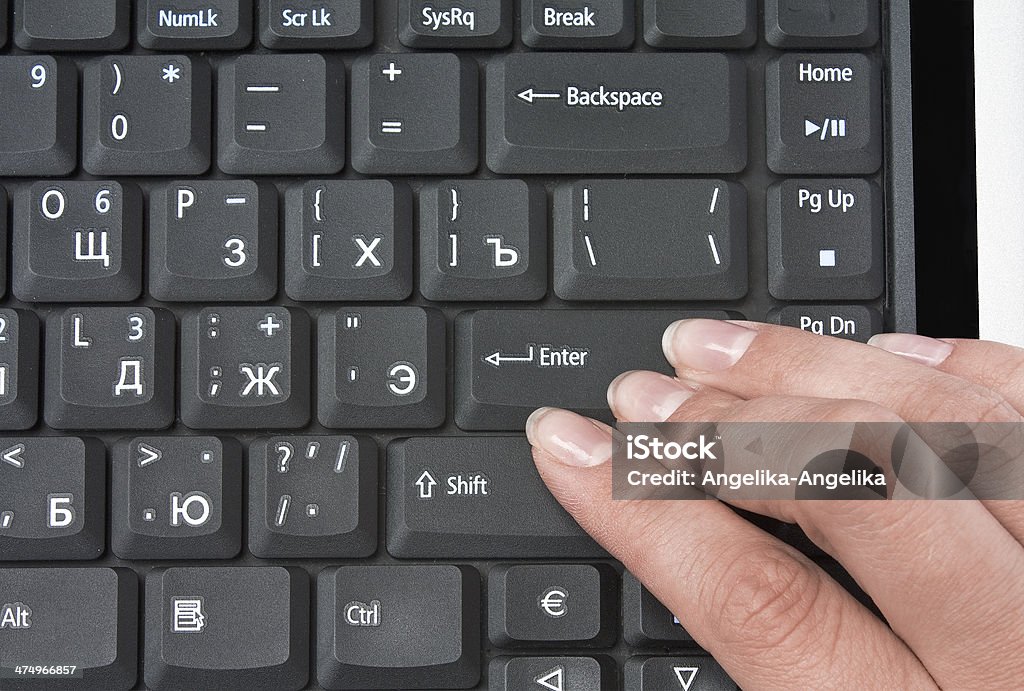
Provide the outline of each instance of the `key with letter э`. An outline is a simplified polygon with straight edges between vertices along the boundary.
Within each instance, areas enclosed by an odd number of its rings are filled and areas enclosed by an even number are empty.
[[[464,430],[521,430],[529,414],[541,405],[570,408],[582,414],[608,420],[606,388],[623,371],[642,369],[670,372],[661,349],[662,332],[674,321],[685,318],[729,318],[725,312],[574,310],[485,310],[462,313],[455,322],[455,417],[457,425]]]
[[[392,442],[388,450],[388,508],[387,551],[397,558],[483,558],[600,557],[606,555],[552,497],[532,464],[529,443],[522,437],[478,437],[412,438]]]
[[[748,163],[746,73],[738,58],[715,53],[571,54],[516,54],[491,61],[487,73],[487,165],[493,172],[505,174],[532,173],[665,173],[732,173],[742,171]]]

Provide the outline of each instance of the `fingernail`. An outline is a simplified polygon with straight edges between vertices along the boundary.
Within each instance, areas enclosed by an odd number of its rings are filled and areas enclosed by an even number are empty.
[[[618,419],[633,422],[662,422],[670,418],[682,404],[694,395],[695,390],[672,378],[658,373],[645,371],[626,372],[616,378],[609,387],[607,393],[609,405]]]
[[[757,335],[756,331],[725,321],[702,319],[681,320],[669,326],[663,337],[663,348],[666,358],[676,367],[710,372],[723,370],[732,366],[741,358]]]
[[[868,344],[925,365],[934,367],[939,365],[948,358],[954,348],[953,344],[923,336],[911,334],[892,333],[876,335],[869,340]]]
[[[531,444],[544,451],[563,464],[576,467],[590,467],[599,465],[609,460],[611,455],[612,441],[611,434],[586,418],[565,410],[550,408],[541,408],[533,412],[526,423],[526,434]]]

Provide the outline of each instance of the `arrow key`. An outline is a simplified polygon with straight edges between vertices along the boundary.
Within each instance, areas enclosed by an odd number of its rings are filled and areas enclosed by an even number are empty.
[[[735,691],[739,688],[728,676],[719,664],[711,656],[685,656],[681,657],[632,657],[627,660],[624,667],[625,687],[637,691],[666,691],[678,689],[682,691]]]
[[[488,677],[489,687],[492,691],[589,691],[600,689],[611,689],[616,687],[616,677],[613,661],[603,656],[593,657],[512,657],[502,656],[491,660]]]

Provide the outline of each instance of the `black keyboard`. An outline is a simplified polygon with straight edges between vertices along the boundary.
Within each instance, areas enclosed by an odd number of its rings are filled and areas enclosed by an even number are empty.
[[[735,686],[655,599],[588,537],[550,497],[534,469],[521,428],[533,408],[559,405],[608,420],[604,388],[622,370],[666,368],[659,342],[664,327],[685,315],[769,320],[826,335],[865,340],[878,330],[915,330],[908,0],[149,0],[0,0],[0,203],[0,458],[0,688],[181,689],[468,689],[547,691],[725,689]]]

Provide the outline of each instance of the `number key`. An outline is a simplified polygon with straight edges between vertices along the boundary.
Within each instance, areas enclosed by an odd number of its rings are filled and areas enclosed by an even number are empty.
[[[75,169],[77,150],[77,73],[72,63],[47,56],[0,56],[0,91],[3,95],[0,105],[0,176],[47,176],[68,174]]]
[[[150,216],[150,292],[159,301],[258,301],[271,299],[277,291],[277,197],[273,187],[242,180],[230,181],[178,181],[155,191],[151,197]]]
[[[13,291],[18,298],[27,302],[87,302],[132,301],[140,295],[142,280],[141,253],[142,200],[140,190],[134,185],[108,181],[62,182],[39,182],[21,191],[15,199],[13,246]]]
[[[206,171],[210,163],[210,126],[211,80],[209,65],[205,61],[178,55],[124,56],[109,57],[87,65],[84,76],[83,115],[83,168],[95,175],[120,175],[199,174]]]
[[[38,370],[39,324],[34,312],[0,308],[0,430],[24,430],[33,426],[37,418],[38,394]]]
[[[158,429],[168,427],[174,418],[174,316],[166,310],[141,307],[92,308],[71,309],[51,314],[47,320],[46,335],[46,364],[44,416],[48,425],[56,429]]]

